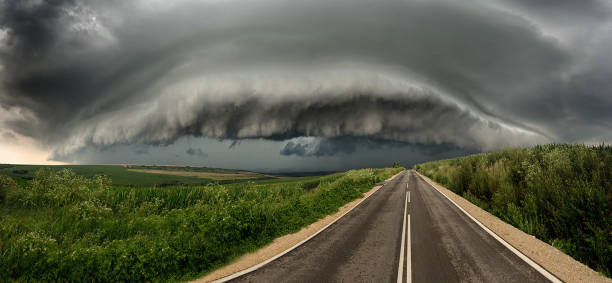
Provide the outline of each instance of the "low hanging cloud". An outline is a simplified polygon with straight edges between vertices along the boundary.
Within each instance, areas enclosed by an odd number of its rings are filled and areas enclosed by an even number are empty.
[[[133,153],[134,153],[137,155],[146,155],[150,153],[149,148],[148,146],[142,145],[135,145],[133,149]]]
[[[359,138],[347,136],[328,138],[314,137],[300,137],[289,140],[280,150],[280,154],[284,156],[315,157],[315,158],[334,157],[346,158],[348,156],[365,152],[377,151],[376,155],[386,151],[391,151],[395,150],[404,151],[408,150],[413,152],[411,155],[417,154],[437,159],[477,153],[478,151],[474,149],[461,148],[449,143],[435,144],[413,144],[401,142],[385,140],[379,140],[363,137]],[[399,156],[395,155],[393,161],[403,160],[407,166],[423,160],[415,160],[415,156]]]
[[[199,157],[201,158],[205,158],[209,156],[199,148],[191,148],[191,147],[186,150],[186,154],[193,156]]]
[[[359,150],[372,150],[406,146],[406,144],[399,142],[383,140],[375,140],[368,138],[358,138],[347,136],[342,136],[331,138],[307,137],[300,137],[289,140],[280,151],[280,155],[290,156],[292,155],[304,157],[317,157],[352,154]]]
[[[263,138],[275,140],[284,140],[302,136],[333,137],[368,137],[384,140],[410,143],[435,144],[450,143],[461,147],[476,148],[486,150],[504,146],[517,146],[545,142],[546,138],[542,134],[510,125],[491,117],[479,114],[430,90],[408,84],[403,81],[384,77],[379,73],[351,74],[348,80],[332,76],[318,73],[314,78],[302,81],[307,75],[301,74],[298,79],[284,78],[281,83],[267,83],[263,90],[259,80],[249,81],[243,76],[241,87],[228,89],[222,78],[216,78],[210,81],[198,80],[207,89],[159,98],[154,102],[96,117],[96,121],[86,121],[87,127],[77,128],[63,147],[58,147],[60,153],[67,154],[87,146],[107,146],[115,144],[147,143],[159,145],[169,145],[182,136],[201,136],[222,139],[250,139]],[[224,97],[212,97],[206,94],[222,92]],[[176,86],[181,90],[190,89],[189,85]]]
[[[8,131],[0,131],[0,141],[7,142],[13,142],[17,140],[16,136],[12,133]]]
[[[357,143],[352,140],[354,139],[349,139],[345,142],[340,139],[342,138],[323,138],[325,139],[310,137],[302,137],[289,140],[281,150],[279,154],[283,155],[314,156],[318,157],[323,156],[330,156],[338,154],[349,154],[355,152],[357,149]]]
[[[333,0],[289,1],[180,1],[0,0],[0,129],[36,140],[52,152],[52,159],[70,159],[87,148],[103,148],[118,145],[169,145],[186,136],[220,139],[287,141],[280,154],[303,156],[328,156],[335,152],[351,154],[367,140],[374,144],[444,145],[478,151],[551,142],[608,142],[612,140],[611,95],[612,60],[609,51],[612,46],[610,4],[604,1],[582,1],[580,6],[565,0],[560,7],[549,1],[445,1],[365,1]],[[192,156],[198,156],[199,147],[180,150]]]

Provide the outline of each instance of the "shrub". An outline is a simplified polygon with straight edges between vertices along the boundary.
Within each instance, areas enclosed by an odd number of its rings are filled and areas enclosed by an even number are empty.
[[[17,190],[17,185],[15,181],[11,178],[7,176],[3,175],[0,175],[0,204],[4,204],[7,200],[11,193]]]
[[[81,281],[85,278],[92,281],[176,281],[189,279],[211,270],[242,254],[263,246],[279,236],[293,232],[335,211],[347,202],[359,197],[374,185],[404,168],[352,170],[343,174],[336,174],[303,182],[263,184],[249,182],[226,185],[212,184],[196,187],[132,188],[111,187],[107,177],[84,178],[69,171],[51,172],[39,171],[34,179],[22,187],[10,185],[7,193],[16,195],[2,206],[9,213],[0,215],[0,277],[4,280],[29,281]],[[3,183],[14,184],[1,178]],[[308,186],[317,190],[307,191]]]
[[[578,260],[608,276],[612,273],[612,147],[603,145],[594,147],[581,145],[551,144],[525,149],[508,149],[495,153],[480,154],[466,157],[425,163],[415,166],[416,170],[449,188],[479,206],[518,228],[549,243]]]

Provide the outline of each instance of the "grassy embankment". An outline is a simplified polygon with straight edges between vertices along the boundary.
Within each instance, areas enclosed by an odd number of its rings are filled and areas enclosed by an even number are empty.
[[[612,269],[612,146],[599,146],[593,147],[581,145],[552,144],[525,149],[507,149],[500,152],[474,155],[465,157],[425,163],[416,165],[415,169],[470,201],[523,231],[549,243],[577,260],[610,277]]]
[[[252,251],[269,243],[276,237],[293,232],[335,211],[344,204],[360,196],[375,184],[400,171],[396,169],[366,169],[320,177],[298,178],[293,183],[281,178],[276,183],[270,180],[232,184],[182,187],[138,188],[112,187],[107,177],[82,177],[69,170],[51,171],[39,171],[31,181],[19,184],[6,176],[0,176],[0,278],[21,281],[80,281],[86,278],[92,281],[136,281],[183,280],[200,276],[246,252]]]

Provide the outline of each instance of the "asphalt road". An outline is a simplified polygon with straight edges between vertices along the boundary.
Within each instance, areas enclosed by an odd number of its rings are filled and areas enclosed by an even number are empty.
[[[334,224],[308,242],[259,269],[229,282],[429,282],[549,282],[547,279],[492,237],[431,186],[411,171],[404,171]],[[402,262],[400,271],[400,257]]]

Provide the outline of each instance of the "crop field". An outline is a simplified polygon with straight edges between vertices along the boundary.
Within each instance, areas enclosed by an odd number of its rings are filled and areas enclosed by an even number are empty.
[[[238,174],[242,173],[253,174],[253,172],[248,171],[229,169],[217,168],[194,166],[190,166],[168,165],[131,165],[129,164],[124,166],[129,169],[140,170],[147,170],[168,171],[191,172],[213,173],[228,174]]]
[[[74,169],[65,168],[60,170],[38,170],[31,180],[14,181],[10,176],[0,175],[0,278],[18,281],[79,281],[85,278],[92,281],[178,281],[196,278],[226,263],[240,255],[268,244],[275,238],[293,232],[333,212],[346,203],[361,196],[374,185],[398,172],[404,168],[355,170],[327,176],[276,179],[227,184],[210,183],[204,186],[146,187],[141,188],[112,186],[109,177],[76,174]]]
[[[139,172],[143,173],[156,174],[178,176],[188,176],[207,179],[219,181],[228,180],[252,180],[263,179],[276,178],[271,176],[250,172],[228,173],[199,172],[187,171],[156,170],[148,169],[128,169],[128,171],[133,172]]]
[[[523,231],[549,243],[577,260],[610,278],[612,269],[612,147],[557,144],[552,144],[525,149],[509,149],[494,153],[479,154],[466,157],[425,163],[416,165],[415,169],[470,201]]]
[[[19,183],[25,183],[34,178],[36,171],[43,169],[54,171],[58,171],[64,169],[69,169],[82,176],[91,177],[98,175],[105,175],[111,178],[114,186],[144,187],[161,186],[194,185],[204,185],[213,182],[221,181],[226,183],[235,181],[240,182],[250,179],[254,180],[274,178],[271,176],[263,175],[251,172],[235,170],[203,167],[175,166],[143,165],[129,165],[125,166],[117,165],[57,165],[53,166],[35,165],[20,165],[0,164],[0,174],[9,176]],[[194,172],[195,175],[184,174],[184,173]]]
[[[156,174],[180,176],[188,176],[209,179],[218,181],[229,180],[255,180],[276,178],[273,176],[247,171],[216,168],[186,166],[164,165],[126,165],[125,167],[132,172],[138,172]]]

